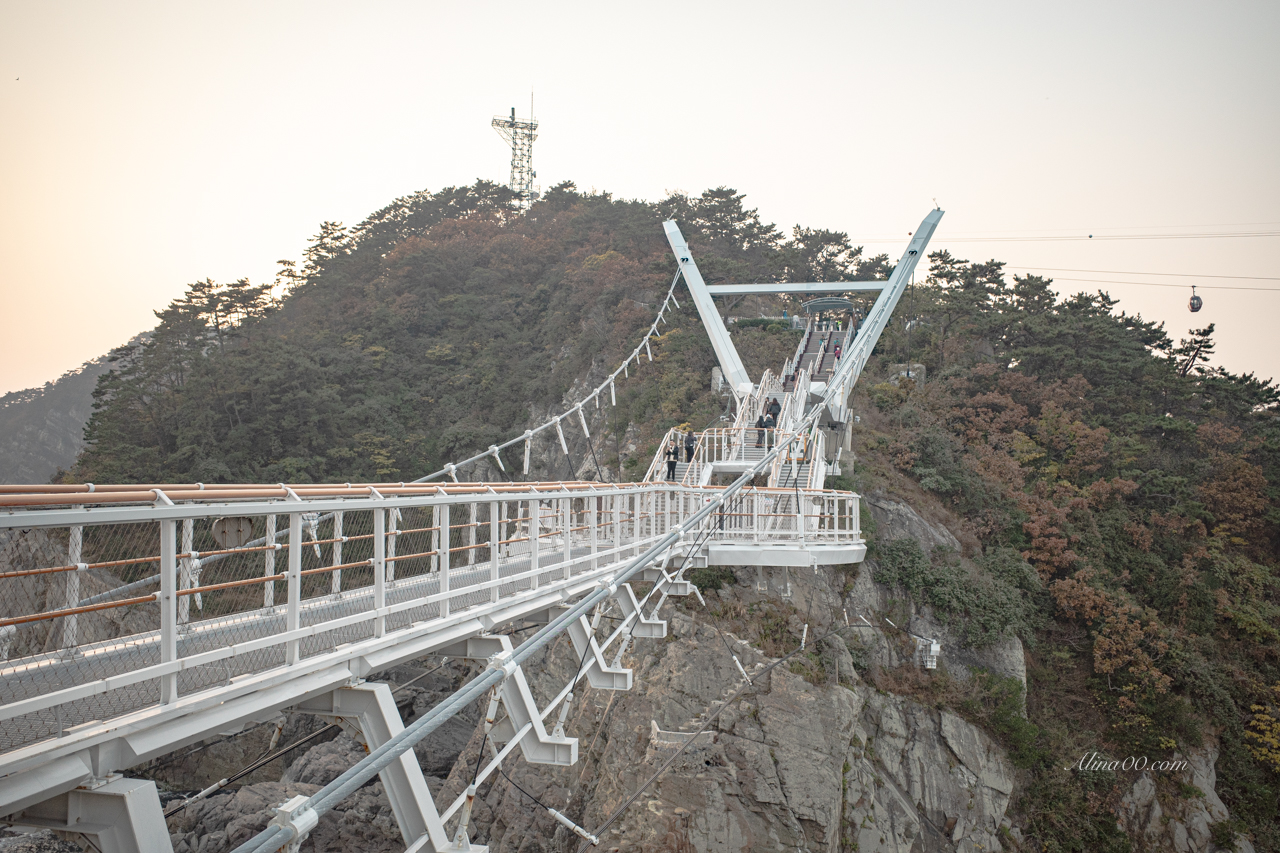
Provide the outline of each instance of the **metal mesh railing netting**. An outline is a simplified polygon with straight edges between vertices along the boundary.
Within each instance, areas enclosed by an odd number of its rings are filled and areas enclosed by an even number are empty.
[[[386,633],[454,615],[551,584],[558,584],[634,557],[712,498],[709,490],[634,489],[583,496],[564,493],[403,506],[396,509],[355,509],[328,514],[296,512],[299,540],[291,543],[291,516],[285,512],[236,518],[240,535],[233,543],[215,536],[216,517],[174,521],[176,609],[174,628],[176,657],[188,661],[171,678],[178,698],[286,665],[291,651],[284,636],[295,618],[297,659],[302,660]],[[164,663],[158,577],[161,567],[161,523],[153,522],[0,531],[0,709],[25,701],[37,708],[7,715],[0,727],[0,753],[57,735],[86,722],[115,718],[161,702],[161,677],[142,671]],[[856,499],[749,488],[730,498],[712,518],[707,537],[730,539],[846,536],[857,529]],[[381,587],[374,581],[376,513],[383,513],[385,579]],[[112,689],[45,700],[39,698],[113,678]],[[297,571],[297,609],[290,609],[291,572]]]
[[[158,650],[149,649],[145,639],[159,628],[159,610],[154,601],[144,600],[101,607],[81,607],[81,602],[157,571],[159,525],[155,522],[125,525],[100,525],[45,529],[9,529],[0,532],[0,645],[5,647],[0,658],[0,706],[116,675],[121,671],[159,662]],[[124,713],[149,693],[159,693],[156,683],[141,683],[122,691],[109,691],[4,720],[0,727],[0,751],[59,734],[87,720],[109,718]]]

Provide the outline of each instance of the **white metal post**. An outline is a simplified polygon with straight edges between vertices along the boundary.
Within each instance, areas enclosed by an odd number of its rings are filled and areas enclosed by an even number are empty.
[[[598,568],[598,560],[595,556],[598,552],[598,526],[601,515],[600,511],[602,499],[596,496],[590,496],[584,499],[584,504],[590,507],[587,523],[589,530],[589,544],[591,556],[590,566],[593,571]]]
[[[385,568],[385,578],[387,582],[392,582],[395,578],[398,531],[399,511],[395,508],[387,510],[387,532],[384,562]]]
[[[518,522],[514,528],[509,521],[510,503],[504,500],[499,503],[499,528],[500,538],[518,538]],[[506,557],[511,558],[513,551],[513,543],[509,542],[498,550],[505,551]],[[519,501],[515,505],[516,516],[519,516]]]
[[[374,592],[374,607],[376,615],[374,621],[374,637],[382,637],[385,632],[385,616],[383,612],[385,605],[385,557],[386,553],[385,544],[385,510],[378,508],[373,510],[373,570]]]
[[[561,506],[560,517],[563,533],[563,559],[564,563],[563,576],[566,580],[571,577],[572,542],[572,525],[571,498],[562,498],[560,502]]]
[[[437,554],[440,546],[440,537],[439,514],[438,507],[432,507],[432,524],[431,547],[432,556],[429,559],[429,571],[434,571],[438,569],[438,558]]]
[[[450,553],[451,539],[450,504],[443,504],[438,507],[440,514],[440,525],[439,580],[438,592],[446,594],[450,591]],[[449,615],[450,609],[450,599],[446,597],[441,601],[440,614],[442,618]]]
[[[339,511],[334,513],[332,538],[335,540],[332,545],[332,565],[337,566],[342,565],[343,538],[343,513]],[[331,575],[331,593],[336,595],[341,592],[341,569],[334,569]]]
[[[79,566],[82,562],[83,542],[83,526],[76,525],[69,528],[68,563],[76,568],[66,573],[64,607],[76,608],[80,600],[80,571]],[[71,614],[63,618],[62,626],[61,647],[73,652],[78,640],[78,614]]]
[[[264,558],[264,576],[270,578],[275,574],[275,569],[277,524],[275,515],[266,515],[266,543],[267,547]],[[264,586],[264,607],[269,608],[274,606],[274,581],[265,581]]]
[[[191,589],[193,577],[193,562],[191,554],[193,549],[193,519],[184,519],[182,523],[181,550],[184,555],[180,560],[179,590]],[[178,625],[184,625],[188,623],[191,596],[181,596],[178,602],[177,617]]]
[[[500,502],[490,502],[490,561],[491,565],[490,572],[490,579],[494,584],[491,591],[491,602],[496,603],[499,599],[499,587],[498,582],[500,578],[500,541],[501,537],[500,524]]]
[[[160,525],[160,580],[161,584],[159,604],[160,612],[161,662],[166,663],[177,659],[177,623],[176,596],[177,576],[176,543],[177,537],[176,520],[161,520]],[[178,697],[177,672],[161,676],[161,704],[173,703]]]
[[[289,513],[289,541],[286,630],[292,632],[300,628],[301,574],[301,567],[303,544],[302,513]],[[295,639],[288,641],[286,647],[286,664],[296,664],[300,657],[300,640]]]
[[[761,537],[760,496],[757,490],[751,489],[752,513],[753,541],[759,542]]]
[[[477,512],[478,502],[473,501],[469,505],[469,526],[467,560],[467,565],[473,565],[476,561],[476,550],[478,528],[477,517]]]
[[[540,545],[540,528],[541,500],[535,499],[527,502],[529,507],[530,555],[531,589],[537,589],[539,585],[538,571],[539,567]]]

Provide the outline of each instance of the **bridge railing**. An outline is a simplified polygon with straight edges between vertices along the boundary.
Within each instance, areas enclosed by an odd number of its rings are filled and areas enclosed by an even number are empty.
[[[786,542],[802,542],[814,544],[834,544],[860,541],[859,497],[854,493],[819,490],[799,490],[762,488],[743,489],[715,515],[710,538],[715,541]]]
[[[781,400],[786,393],[781,379],[773,374],[772,370],[767,369],[762,376],[761,382],[754,388],[752,392],[739,407],[735,420],[734,427],[739,428],[749,428],[755,423],[757,416],[762,415],[768,402],[775,398]]]
[[[522,595],[574,589],[636,556],[703,506],[718,491],[661,484],[464,484],[448,486],[259,487],[193,492],[155,490],[169,502],[150,505],[115,502],[112,493],[58,497],[86,503],[74,507],[16,506],[22,496],[0,495],[0,631],[7,660],[0,656],[0,755],[83,726],[162,705],[266,671],[332,656],[348,646],[434,623],[501,612]],[[795,507],[795,495],[748,489],[723,528],[705,532],[714,538],[846,540],[857,536],[857,496],[814,495],[819,504]]]
[[[732,427],[708,429],[699,434],[692,464],[687,469],[681,481],[683,485],[700,486],[707,467],[718,462],[745,460],[744,449],[748,444],[754,445],[757,430],[753,428],[740,428]]]

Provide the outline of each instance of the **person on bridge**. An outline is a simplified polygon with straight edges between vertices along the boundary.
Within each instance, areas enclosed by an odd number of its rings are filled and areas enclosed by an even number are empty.
[[[763,424],[765,428],[764,431],[766,435],[767,446],[767,450],[772,450],[775,439],[774,430],[777,424],[776,418],[771,410],[768,415],[764,418]]]
[[[840,360],[842,353],[842,344],[837,343],[834,350],[834,358],[836,363],[838,364]]]
[[[780,414],[782,406],[776,398],[773,398],[770,403],[767,409],[767,414],[773,418],[776,425],[776,421]]]
[[[671,481],[675,480],[676,467],[679,461],[680,453],[675,440],[673,438],[669,443],[664,455],[666,460],[667,468],[666,480]]]
[[[686,463],[692,463],[697,442],[694,432],[691,429],[685,434],[684,444],[686,455]]]
[[[755,447],[762,447],[763,445],[765,421],[765,415],[761,414],[757,419],[754,426],[756,427],[757,431]]]

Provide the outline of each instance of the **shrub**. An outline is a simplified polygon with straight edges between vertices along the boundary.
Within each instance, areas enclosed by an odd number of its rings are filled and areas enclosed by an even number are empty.
[[[688,574],[688,580],[696,586],[701,592],[717,591],[725,585],[733,585],[736,581],[736,577],[730,568],[716,566],[708,566],[695,569]]]
[[[928,557],[914,539],[900,539],[878,546],[878,564],[874,576],[877,582],[904,590],[917,603],[930,605],[945,621],[959,625],[966,645],[984,646],[1010,635],[1031,636],[1035,622],[1034,609],[1026,596],[1026,591],[1039,589],[1039,582],[1034,570],[1012,551],[998,550],[978,563],[986,572],[970,572],[949,548],[935,548]]]

